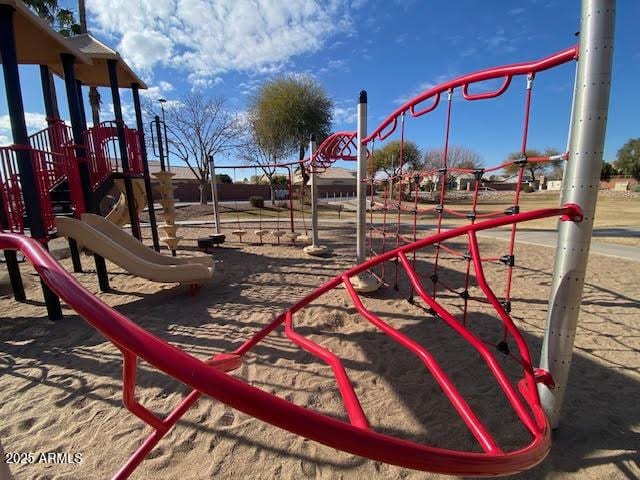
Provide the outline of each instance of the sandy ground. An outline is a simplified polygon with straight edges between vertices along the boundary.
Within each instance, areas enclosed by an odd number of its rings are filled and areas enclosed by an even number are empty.
[[[123,408],[121,401],[121,357],[116,349],[66,307],[64,321],[52,325],[46,318],[37,279],[31,268],[23,267],[29,302],[15,304],[3,283],[0,298],[0,439],[6,452],[55,452],[82,453],[82,464],[11,465],[16,479],[107,479],[124,463],[150,429]],[[551,455],[540,465],[514,479],[620,479],[640,477],[640,322],[640,263],[591,256],[563,422],[555,434]],[[285,307],[353,264],[354,236],[350,226],[323,229],[321,237],[334,253],[330,259],[311,259],[299,247],[229,243],[214,252],[217,265],[214,279],[189,298],[185,286],[156,284],[129,275],[109,263],[112,292],[99,294],[90,256],[82,259],[87,272],[76,276],[83,285],[143,327],[202,359],[219,352],[231,351]],[[343,453],[267,425],[204,397],[161,442],[132,477],[139,479],[271,479],[441,478],[437,475],[398,468]],[[297,330],[341,356],[371,424],[379,431],[438,446],[479,451],[477,445],[420,361],[365,322],[356,312],[343,289],[325,295],[296,317]],[[505,449],[526,444],[527,437],[479,358],[442,322],[406,300],[408,287],[401,275],[399,289],[385,288],[364,301],[369,308],[431,351]],[[346,418],[329,367],[289,343],[281,328],[252,350],[236,376],[293,402],[341,418]],[[553,251],[549,248],[520,245],[518,249],[513,296],[513,316],[526,338],[535,359],[539,355],[550,285]],[[138,399],[159,415],[170,411],[187,389],[142,363],[139,369]],[[472,302],[467,322],[489,342],[499,341],[502,331],[494,315],[485,305]],[[446,258],[440,274],[452,286],[463,285],[465,261]],[[490,283],[499,294],[504,289],[505,269],[500,263],[485,266]],[[181,254],[194,254],[196,237],[209,233],[209,228],[183,228],[186,240]],[[505,242],[480,240],[485,256],[505,254]],[[417,269],[426,279],[432,273],[430,257],[420,254]],[[459,316],[461,300],[450,295],[444,301]],[[511,376],[518,372],[515,363],[507,357],[499,357]],[[388,264],[385,272],[393,279],[394,265]],[[61,263],[70,270],[70,259]]]

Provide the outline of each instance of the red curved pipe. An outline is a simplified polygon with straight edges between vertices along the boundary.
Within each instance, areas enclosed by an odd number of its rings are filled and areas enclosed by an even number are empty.
[[[364,429],[301,407],[243,382],[194,357],[151,334],[106,304],[83,287],[51,257],[44,247],[34,240],[18,234],[0,233],[0,249],[13,249],[22,251],[32,264],[45,283],[82,317],[121,350],[131,352],[163,372],[196,390],[187,399],[200,392],[259,419],[334,448],[379,461],[409,468],[448,474],[482,476],[512,474],[532,467],[544,459],[550,447],[550,430],[536,398],[525,398],[541,423],[530,444],[519,450],[503,453],[476,453],[457,451],[422,445]],[[561,208],[537,210],[458,227],[398,248],[352,268],[321,286],[280,315],[234,353],[243,354],[293,314],[324,294],[340,285],[343,281],[402,254],[464,234],[525,221],[561,215],[573,219],[581,216],[581,210],[575,205],[567,205]]]
[[[415,106],[430,98],[456,88],[474,83],[497,78],[510,77],[530,74],[543,71],[576,59],[578,55],[578,46],[575,45],[566,49],[535,61],[519,63],[495,67],[464,75],[440,84],[429,89],[403,104],[392,113],[374,130],[366,138],[362,139],[362,144],[366,144],[375,138],[383,140],[393,133],[397,125],[397,119],[402,113],[409,111],[415,116],[420,116],[412,113]],[[474,95],[471,99],[494,98],[491,96],[483,97],[483,95],[491,95],[491,93]],[[510,82],[506,82],[502,89],[497,92],[493,96],[504,93]],[[422,114],[432,110],[427,108]]]

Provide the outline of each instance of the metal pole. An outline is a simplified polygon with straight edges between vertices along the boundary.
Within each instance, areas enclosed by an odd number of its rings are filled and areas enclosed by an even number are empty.
[[[86,156],[86,151],[84,147],[83,126],[81,111],[75,78],[75,71],[74,69],[75,57],[69,54],[61,54],[61,60],[63,68],[65,85],[72,131],[76,147],[76,156],[78,160],[78,164],[79,174],[82,186],[84,203],[88,212],[93,213],[99,213],[96,204],[91,186],[90,174]]]
[[[60,118],[59,116],[55,94],[55,84],[50,80],[52,80],[48,66],[44,65],[40,65],[40,69],[41,83],[46,114],[47,118],[47,123],[50,125]]]
[[[48,126],[52,126],[55,122],[59,120],[59,112],[57,104],[57,98],[55,92],[55,86],[48,66],[44,65],[40,65],[40,72],[42,91]],[[79,249],[77,243],[74,239],[69,238],[68,241],[74,272],[79,273],[83,272]],[[52,152],[60,153],[61,145],[56,144],[57,139],[50,133],[49,141]],[[69,189],[72,187],[69,184]]]
[[[221,234],[218,203],[217,185],[215,177],[215,168],[214,159],[213,155],[209,155],[209,160],[210,178],[212,197],[212,203],[214,211],[214,217],[216,234]]]
[[[111,87],[112,97],[121,159],[124,178],[125,193],[132,233],[135,238],[141,241],[141,236],[138,218],[135,203],[129,165],[123,118],[121,106],[117,73],[117,60],[109,59],[107,63]]]
[[[158,151],[160,162],[161,171],[166,171],[164,152],[163,138],[160,127],[160,119],[158,115],[155,115],[155,119],[154,119],[156,131],[156,135],[158,143]]]
[[[366,217],[367,209],[366,205],[367,197],[367,186],[365,182],[367,174],[367,146],[362,144],[362,139],[367,136],[367,92],[363,90],[359,95],[359,101],[357,107],[357,212],[357,242],[356,259],[358,264],[366,261]]]
[[[148,206],[149,218],[152,235],[153,247],[155,251],[159,252],[160,248],[158,231],[154,205],[153,192],[151,184],[144,131],[144,127],[139,94],[139,83],[132,83],[131,87],[135,113],[136,117],[136,123],[140,138],[140,144],[143,167],[143,173]]]
[[[14,9],[8,5],[0,5],[0,56],[2,60],[2,67],[12,134],[14,144],[29,147],[29,142],[24,111],[16,49],[15,36],[13,17]],[[15,152],[19,170],[21,190],[30,227],[31,236],[46,243],[48,236],[43,222],[36,184],[36,180],[30,151],[26,149],[19,149]],[[58,320],[62,318],[62,312],[59,299],[48,286],[41,281],[43,294],[50,320]],[[19,271],[15,253],[5,254],[14,292],[14,298],[18,300],[24,300],[24,292],[21,281],[17,282]]]
[[[315,170],[316,166],[313,160],[313,156],[316,148],[316,144],[314,135],[311,135],[309,144],[310,174],[312,225],[312,244],[305,247],[304,252],[312,256],[326,257],[330,255],[329,249],[325,246],[319,244],[318,217],[318,195],[317,174]],[[304,168],[302,164],[300,168]]]
[[[82,189],[83,198],[86,210],[91,213],[99,214],[99,210],[96,199],[92,190],[89,167],[87,160],[87,154],[84,143],[83,128],[83,123],[80,110],[81,109],[74,69],[75,57],[69,54],[61,54],[61,60],[63,68],[66,93],[74,143],[76,146],[76,156],[78,163],[78,168]],[[100,290],[106,292],[110,289],[107,269],[105,259],[94,253],[94,260],[99,283]],[[83,271],[78,257],[78,262],[74,261],[74,271]],[[72,252],[78,248],[74,238],[69,241]]]
[[[612,63],[615,13],[615,0],[583,0],[580,34],[580,45],[574,108],[572,122],[569,155],[562,187],[561,203],[576,203],[582,208],[584,217],[580,223],[570,221],[560,222],[556,255],[546,327],[541,356],[541,367],[551,373],[556,386],[552,391],[540,383],[538,387],[542,403],[553,428],[558,425],[566,388],[583,289],[597,197],[608,111]]]
[[[83,130],[87,130],[86,112],[85,111],[84,100],[82,90],[82,85],[81,81],[77,80],[76,81],[77,89],[78,101],[80,108],[80,115],[81,117]]]
[[[164,105],[164,103],[161,103],[162,117],[163,129],[165,145],[166,158],[167,162],[167,169],[170,173],[171,172],[171,168],[169,150],[167,130],[165,114]]]
[[[367,252],[366,244],[367,230],[366,220],[367,208],[367,166],[368,161],[367,154],[367,147],[361,142],[367,135],[367,115],[368,105],[367,92],[363,89],[360,93],[357,108],[357,134],[356,138],[357,150],[357,182],[356,187],[357,205],[356,234],[357,238],[356,243],[356,258],[358,265],[366,260]],[[361,293],[367,293],[375,291],[379,288],[380,284],[377,279],[370,271],[365,271],[353,278],[352,283],[355,290]]]
[[[318,223],[317,192],[317,176],[315,172],[315,166],[312,161],[310,163],[310,178],[312,225],[312,246],[316,248],[319,244]],[[310,139],[309,148],[309,158],[312,160],[316,148],[315,137],[312,135]]]
[[[288,177],[288,188],[290,215],[290,224],[291,232],[294,233],[295,231],[294,223],[293,202],[293,197],[292,176],[291,167],[287,165]]]

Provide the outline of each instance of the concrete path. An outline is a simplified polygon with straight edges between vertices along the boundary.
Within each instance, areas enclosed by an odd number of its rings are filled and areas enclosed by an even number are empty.
[[[640,230],[629,229],[619,234],[603,234],[607,229],[596,229],[594,233],[590,248],[590,254],[595,254],[635,261],[640,261],[640,247],[637,247],[596,241],[598,236],[640,237]],[[557,244],[557,231],[549,230],[519,230],[516,237],[518,243],[528,244],[555,248]],[[492,238],[509,241],[510,231],[494,229],[478,233],[479,237]]]
[[[596,241],[598,237],[633,237],[640,238],[640,229],[633,227],[619,227],[621,228],[595,229],[589,253],[635,261],[640,261],[640,247],[601,242]],[[519,229],[516,239],[518,243],[555,248],[557,243],[557,232],[553,230],[525,230]],[[477,233],[479,237],[492,238],[509,241],[510,230],[502,229],[493,229]],[[350,224],[355,226],[354,219],[327,219],[319,218],[320,224]],[[176,224],[186,226],[200,226],[213,225],[213,221],[207,220],[197,221],[177,221]],[[277,220],[273,218],[264,218],[261,223],[271,223]],[[222,220],[222,224],[234,224],[236,220]],[[242,223],[256,223],[259,221],[242,219]],[[287,221],[280,219],[281,227],[286,229]],[[446,229],[453,228],[453,225],[442,225]],[[301,224],[300,220],[296,218],[296,225]],[[405,228],[410,228],[410,224],[406,224]],[[308,227],[310,227],[310,219],[308,219]],[[140,226],[149,226],[147,223]]]

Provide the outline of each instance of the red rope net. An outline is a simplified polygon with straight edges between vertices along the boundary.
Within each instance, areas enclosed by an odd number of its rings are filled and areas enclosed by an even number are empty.
[[[418,216],[435,215],[435,235],[446,229],[445,219],[455,220],[466,219],[472,225],[478,220],[517,214],[520,210],[520,202],[527,164],[546,162],[561,162],[569,158],[567,154],[527,158],[527,141],[531,111],[532,87],[538,62],[519,74],[526,76],[526,85],[520,147],[520,157],[489,168],[462,168],[449,165],[450,140],[452,128],[452,112],[455,84],[451,82],[446,82],[447,94],[441,163],[438,168],[408,171],[404,168],[405,118],[407,111],[416,116],[434,111],[440,103],[441,90],[431,93],[435,101],[427,108],[415,113],[416,100],[390,120],[386,120],[366,141],[370,142],[370,151],[372,170],[369,178],[365,180],[369,185],[369,253],[371,258],[384,254],[391,248],[397,248],[420,239]],[[424,258],[432,264],[428,277],[431,283],[430,296],[435,301],[444,291],[462,299],[462,323],[467,321],[469,301],[477,301],[487,303],[485,299],[471,296],[469,292],[471,265],[474,259],[469,241],[466,250],[442,241],[433,245],[432,253]],[[485,174],[503,169],[515,165],[517,170],[511,205],[504,210],[482,211],[481,204],[483,178]],[[376,139],[386,140],[396,129],[400,123],[399,146],[399,169],[386,178],[377,177],[375,169]],[[513,222],[505,254],[495,257],[480,257],[480,261],[504,264],[506,280],[501,303],[508,313],[511,309],[511,294],[517,225]],[[449,286],[440,273],[442,259],[459,259],[466,262],[463,285],[460,289]],[[451,185],[464,175],[468,178],[467,189],[471,188],[469,209],[454,208],[451,204]],[[508,75],[500,88],[494,92],[470,94],[468,90],[470,82],[467,78],[457,82],[465,100],[479,100],[495,98],[503,94],[511,84],[512,75]],[[389,278],[389,270],[383,263],[375,273],[381,282],[398,290],[400,266],[398,261],[394,261],[393,275]],[[432,185],[431,200],[436,205],[420,206],[430,196],[422,194],[421,183],[425,181]],[[412,254],[412,267],[416,269],[417,253],[415,249]],[[415,289],[411,286],[408,298],[413,303]],[[405,231],[408,216],[411,232]],[[391,125],[391,129],[383,133],[385,125]],[[418,97],[418,102],[423,102],[425,98]],[[494,72],[486,78],[496,77]],[[564,55],[561,63],[567,60]]]

